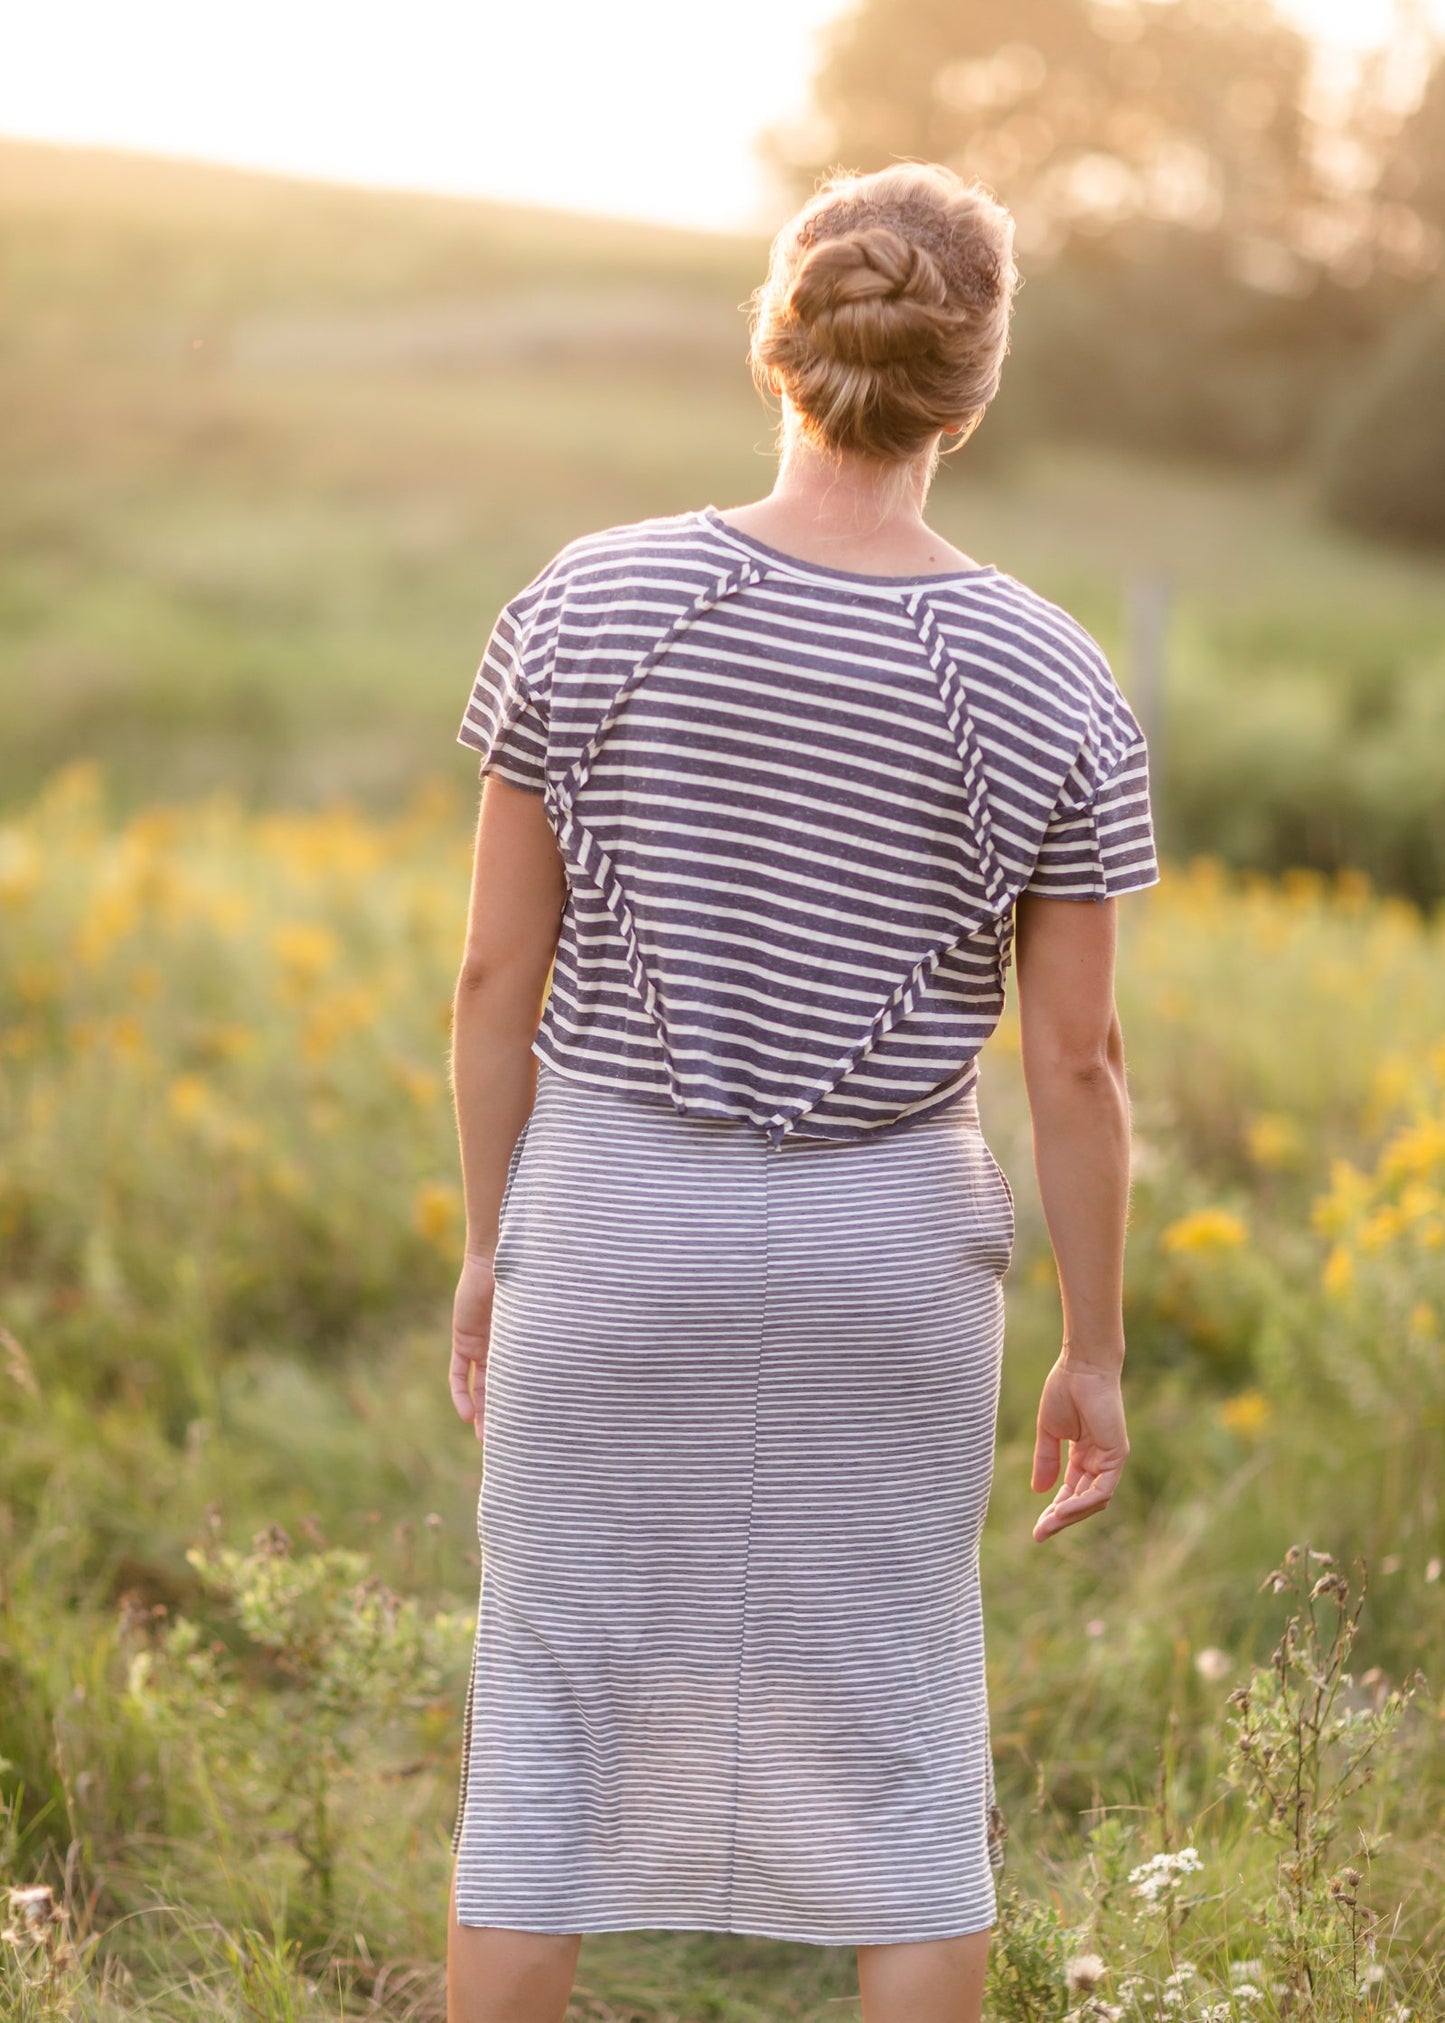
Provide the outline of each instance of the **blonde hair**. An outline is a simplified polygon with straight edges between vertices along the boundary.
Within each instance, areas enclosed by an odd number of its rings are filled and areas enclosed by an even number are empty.
[[[964,422],[956,448],[972,434],[999,385],[1015,293],[1021,284],[1013,259],[1014,219],[985,186],[936,163],[905,161],[868,175],[836,169],[773,240],[767,278],[750,296],[750,371],[761,395],[785,391],[806,437],[828,455],[850,452],[884,462],[910,461],[943,429]]]

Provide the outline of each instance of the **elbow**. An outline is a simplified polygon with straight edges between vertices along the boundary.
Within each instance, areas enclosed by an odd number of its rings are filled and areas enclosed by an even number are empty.
[[[474,998],[484,994],[495,985],[498,978],[498,966],[492,961],[469,957],[464,959],[458,974],[456,989],[457,997]]]
[[[1027,1050],[1026,1073],[1031,1079],[1071,1085],[1079,1084],[1090,1086],[1122,1081],[1124,1073],[1124,1051],[1122,1030],[1115,1010],[1106,1031],[1085,1041],[1060,1035],[1052,1040],[1037,1041]]]
[[[464,961],[459,971],[453,1003],[453,1026],[466,1023],[472,1031],[485,1031],[500,1043],[516,1039],[530,1043],[541,1017],[545,995],[544,984],[514,963]]]
[[[1095,1051],[1066,1057],[1056,1064],[1054,1072],[1059,1079],[1086,1086],[1096,1086],[1114,1078],[1115,1065],[1108,1048],[1102,1047]]]
[[[505,1023],[512,1018],[518,1005],[529,999],[532,994],[518,975],[515,967],[499,962],[465,960],[459,971],[453,1000],[459,1011]]]

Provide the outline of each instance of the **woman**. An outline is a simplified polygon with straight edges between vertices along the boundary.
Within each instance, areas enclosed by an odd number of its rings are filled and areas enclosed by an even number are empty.
[[[1034,1529],[1040,1541],[1106,1507],[1128,1453],[1120,1389],[1129,1115],[1113,983],[1116,896],[1156,883],[1144,739],[1095,640],[1059,606],[939,538],[920,516],[944,436],[967,439],[997,389],[1016,287],[1011,220],[986,191],[941,167],[912,163],[828,181],[781,232],[751,310],[753,374],[782,404],[777,481],[766,499],[619,525],[571,542],[501,613],[459,732],[486,774],[452,1058],[468,1218],[450,1377],[456,1408],[484,1440],[481,1606],[467,1717],[448,1976],[454,2023],[562,2018],[584,1931],[713,1929],[856,1947],[867,2023],[972,2023],[977,2017],[1003,1837],[989,1750],[977,1546],[990,1484],[1014,1199],[979,1127],[977,1054],[999,1018],[1014,941],[1039,1184],[1061,1277],[1065,1342],[1040,1401],[1033,1488],[1061,1486]]]

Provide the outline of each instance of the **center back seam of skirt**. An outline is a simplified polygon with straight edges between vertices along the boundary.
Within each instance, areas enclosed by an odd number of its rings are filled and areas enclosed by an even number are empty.
[[[775,1152],[765,1139],[762,1149],[761,1176],[763,1211],[762,1274],[762,1305],[759,1319],[754,1379],[752,1449],[745,1533],[734,1720],[734,1760],[726,1896],[726,1919],[729,1929],[735,1924],[735,1885],[741,1778],[743,1673],[745,1660],[751,1547],[753,1533],[760,1434],[762,1376],[767,1325],[770,1264],[770,1187]]]

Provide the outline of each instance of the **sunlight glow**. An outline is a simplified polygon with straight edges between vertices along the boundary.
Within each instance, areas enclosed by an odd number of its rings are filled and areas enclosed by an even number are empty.
[[[253,0],[244,11],[197,7],[189,0],[48,0],[11,21],[0,87],[0,133],[197,157],[344,181],[461,193],[716,229],[770,230],[784,205],[753,155],[753,137],[763,126],[804,116],[820,31],[848,0],[732,0],[724,13],[663,0],[555,0],[548,7],[413,0],[404,10],[366,0]],[[1403,0],[1280,0],[1281,7],[1340,57],[1381,40]],[[1429,19],[1445,31],[1445,0],[1421,0]]]

